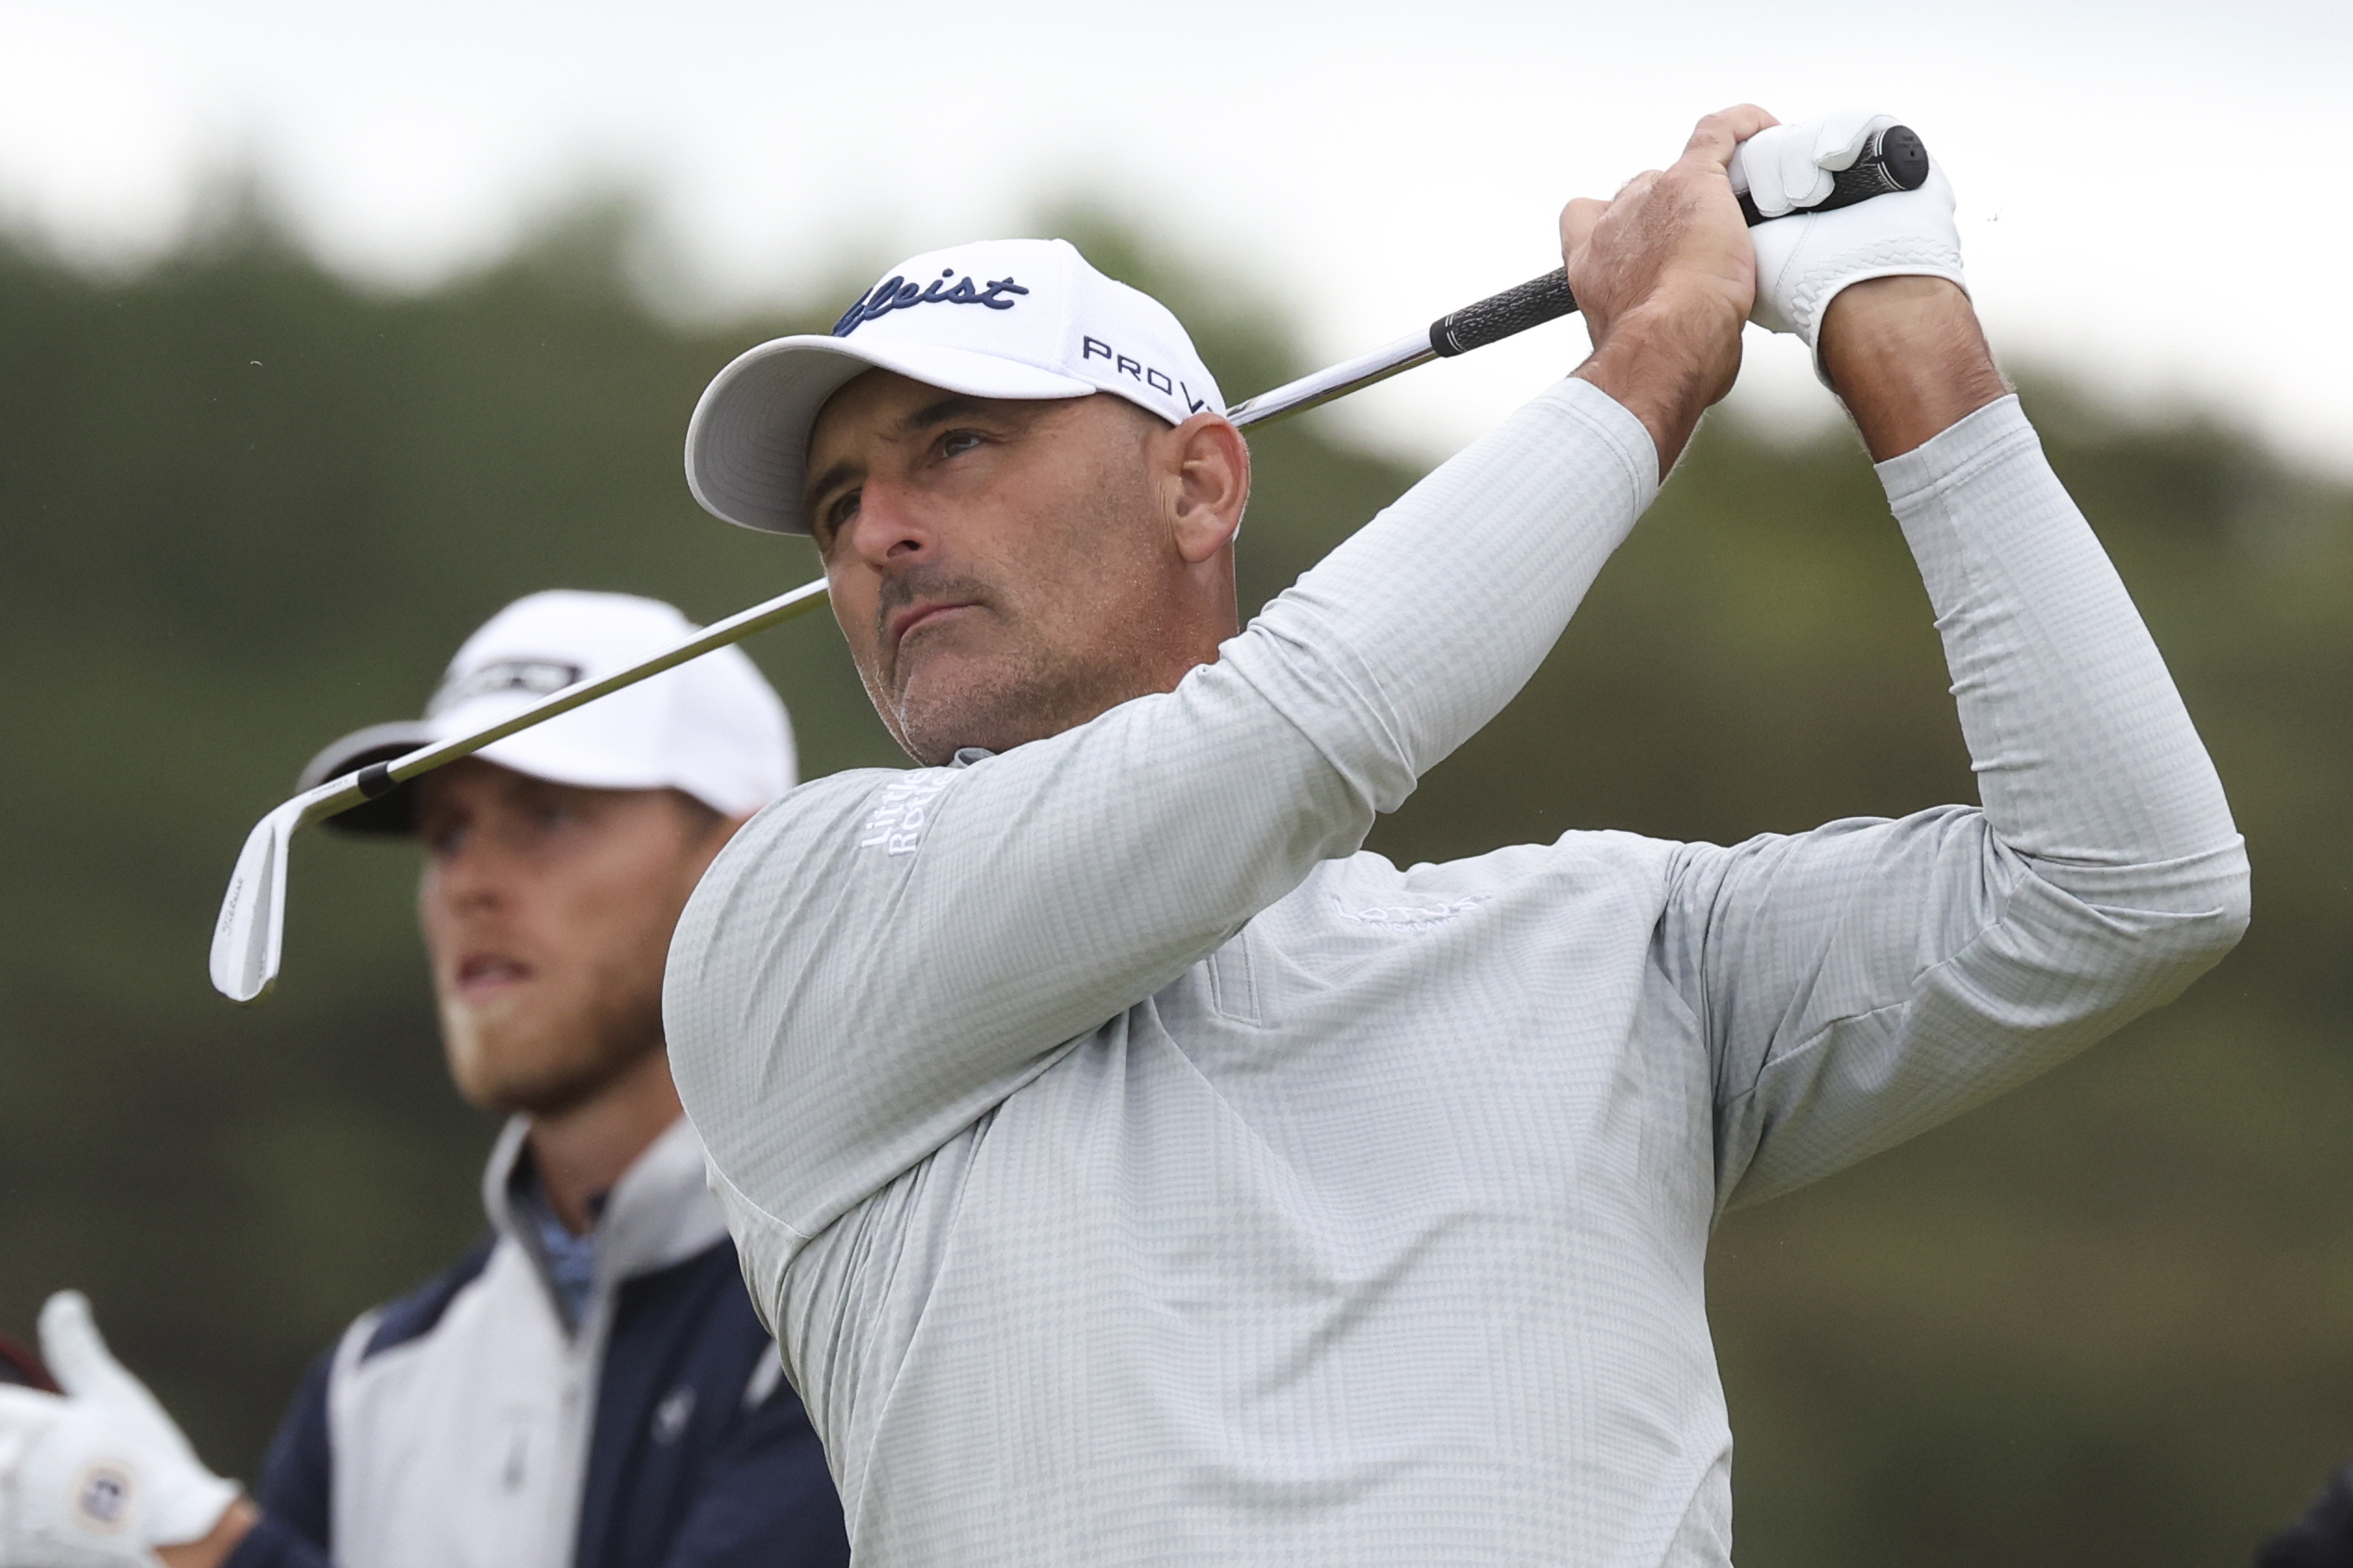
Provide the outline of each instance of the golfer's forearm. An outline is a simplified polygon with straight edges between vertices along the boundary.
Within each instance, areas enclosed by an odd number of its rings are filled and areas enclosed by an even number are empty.
[[[1936,611],[1987,821],[2004,844],[2037,862],[2050,880],[2080,883],[2086,897],[2149,899],[2189,911],[2220,896],[2210,879],[2239,862],[2240,845],[2218,779],[2149,633],[2090,529],[2050,470],[2014,398],[2001,399],[1878,470],[1921,569]],[[2164,866],[2195,861],[2176,876]]]

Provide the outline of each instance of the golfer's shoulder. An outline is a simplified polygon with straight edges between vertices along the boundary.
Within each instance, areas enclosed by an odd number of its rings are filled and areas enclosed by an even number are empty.
[[[760,811],[734,834],[700,879],[673,940],[672,964],[724,932],[754,933],[762,914],[779,916],[832,888],[878,832],[903,831],[910,817],[920,826],[920,812],[909,809],[935,797],[949,771],[867,769],[838,772],[800,784]]]
[[[806,866],[852,856],[863,848],[890,852],[910,834],[919,835],[929,811],[958,773],[958,769],[877,769],[848,770],[804,783],[762,810],[741,829],[710,870],[713,877],[738,877],[778,865]]]

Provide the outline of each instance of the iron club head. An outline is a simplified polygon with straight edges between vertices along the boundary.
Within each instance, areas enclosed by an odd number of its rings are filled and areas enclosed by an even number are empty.
[[[268,991],[280,969],[289,844],[298,829],[381,795],[387,787],[474,753],[498,740],[827,603],[827,584],[822,578],[721,620],[626,669],[566,687],[512,716],[317,786],[282,803],[254,825],[240,852],[217,918],[210,956],[211,981],[223,995],[240,1004],[257,1001]]]
[[[215,990],[240,1004],[256,1001],[269,990],[279,972],[282,941],[285,889],[290,840],[301,823],[304,797],[282,803],[258,822],[248,836],[235,867],[219,913],[210,952],[210,976]]]

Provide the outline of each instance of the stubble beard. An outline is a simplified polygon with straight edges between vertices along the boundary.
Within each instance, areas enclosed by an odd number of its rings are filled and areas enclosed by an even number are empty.
[[[440,1010],[450,1070],[463,1097],[471,1104],[506,1116],[519,1112],[538,1117],[557,1116],[587,1102],[664,1046],[658,989],[643,995],[641,987],[615,985],[606,976],[585,1004],[552,1016],[525,1008],[523,1017],[504,1017],[445,1001]]]
[[[1104,670],[1031,650],[982,661],[966,661],[948,681],[915,680],[896,700],[889,700],[869,682],[869,691],[908,754],[925,767],[945,766],[960,751],[972,746],[996,753],[1073,727],[1114,704],[1105,696]]]
[[[888,617],[918,597],[964,598],[974,606],[964,614],[989,616],[999,622],[1000,645],[976,656],[916,649],[913,662],[897,665],[887,674],[860,660],[860,675],[875,707],[905,751],[923,767],[943,766],[969,746],[997,752],[1072,728],[1123,700],[1120,660],[1084,658],[1023,635],[1023,629],[978,582],[946,571],[919,569],[890,584],[877,607],[877,646],[888,636]]]

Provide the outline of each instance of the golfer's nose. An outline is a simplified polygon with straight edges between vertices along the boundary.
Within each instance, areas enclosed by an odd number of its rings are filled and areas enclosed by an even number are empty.
[[[425,885],[425,900],[451,914],[493,906],[501,901],[505,878],[511,875],[512,849],[492,824],[480,824],[435,855]]]
[[[936,548],[936,535],[919,498],[907,487],[885,479],[870,478],[860,493],[858,512],[850,527],[848,544],[857,555],[878,568],[902,568],[928,557]]]

